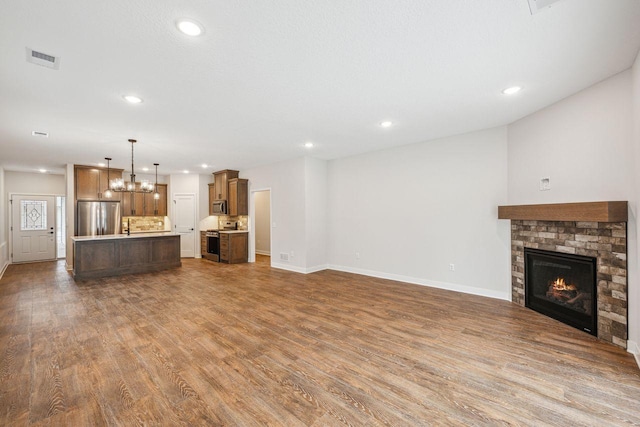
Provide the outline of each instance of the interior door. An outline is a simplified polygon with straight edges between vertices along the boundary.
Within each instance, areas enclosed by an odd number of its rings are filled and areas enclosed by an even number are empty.
[[[174,231],[181,235],[181,257],[185,258],[190,257],[195,257],[195,245],[196,241],[195,222],[196,210],[194,194],[177,194],[173,196],[174,206]]]
[[[19,195],[13,195],[11,199],[12,207],[12,262],[30,262],[56,259],[55,245],[56,237],[55,204],[55,196]]]

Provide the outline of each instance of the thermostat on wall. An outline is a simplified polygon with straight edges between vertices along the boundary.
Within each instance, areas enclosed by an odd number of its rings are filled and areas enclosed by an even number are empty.
[[[540,179],[540,191],[545,191],[550,190],[550,177],[544,177]]]

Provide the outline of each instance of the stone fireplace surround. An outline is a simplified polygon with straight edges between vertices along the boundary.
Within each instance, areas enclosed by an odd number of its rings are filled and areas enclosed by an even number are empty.
[[[592,203],[577,203],[538,205],[499,206],[499,219],[511,219],[512,289],[512,302],[525,306],[524,261],[524,247],[593,257],[597,258],[597,337],[626,349],[628,316],[627,305],[627,202],[594,202]]]

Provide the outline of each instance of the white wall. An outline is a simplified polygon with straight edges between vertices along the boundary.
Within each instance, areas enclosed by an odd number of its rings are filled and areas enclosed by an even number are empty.
[[[271,196],[272,228],[271,233],[272,245],[271,264],[275,267],[301,272],[307,272],[306,250],[307,246],[306,235],[305,186],[306,179],[305,172],[306,163],[304,157],[243,171],[242,176],[249,179],[249,193],[253,189],[271,189]],[[289,254],[289,261],[280,261],[280,253]],[[250,203],[254,204],[253,198],[250,198]],[[255,208],[250,205],[250,212]],[[250,239],[254,238],[251,233]]]
[[[506,299],[510,299],[510,224],[497,219],[497,206],[505,204],[507,197],[507,150],[506,127],[492,129],[330,161],[328,165],[328,227],[329,233],[328,256],[331,268]],[[455,264],[455,271],[449,271],[449,263]]]
[[[67,233],[65,266],[67,270],[73,269],[74,261],[74,253],[73,242],[71,238],[75,233],[75,208],[76,210],[75,201],[75,168],[73,164],[65,164],[65,175],[66,203],[66,227]]]
[[[631,141],[631,72],[626,71],[509,125],[508,130],[509,148],[508,157],[509,161],[508,176],[509,204],[580,202],[603,200],[628,200],[632,196],[629,185],[632,175],[633,155]],[[539,191],[539,181],[541,177],[551,177],[551,191]]]
[[[270,255],[271,230],[270,205],[270,191],[261,191],[254,193],[255,217],[255,252],[266,255]]]
[[[33,173],[24,172],[4,171],[3,178],[3,189],[0,188],[3,200],[3,204],[0,208],[2,211],[2,230],[3,236],[0,237],[0,261],[0,271],[5,262],[9,260],[8,256],[10,217],[8,213],[9,205],[8,200],[9,194],[13,194],[17,193],[26,194],[53,195],[62,196],[66,195],[65,179],[64,175]]]
[[[305,158],[305,206],[306,240],[307,260],[306,258],[307,271],[315,271],[327,268],[327,244],[328,240],[327,221],[328,208],[327,189],[327,162],[323,160]]]
[[[65,180],[65,176],[61,175],[5,171],[5,189],[7,193],[12,193],[58,195],[62,196],[66,194]]]
[[[635,353],[637,362],[640,366],[640,264],[640,226],[638,223],[638,218],[640,214],[640,54],[639,52],[632,69],[632,103],[634,159],[635,161],[633,168],[635,172],[635,187],[630,198],[632,205],[630,215],[633,219],[631,226],[629,227],[628,236],[630,241],[635,235],[635,254],[630,254],[629,265],[636,265],[630,273],[629,279],[633,286],[630,285],[629,292],[629,350]]]
[[[638,275],[637,227],[638,179],[638,160],[637,135],[635,143],[633,137],[634,128],[632,110],[632,76],[639,82],[638,69],[623,72],[509,125],[508,132],[509,204],[523,204],[625,200],[629,201],[628,241],[629,337],[637,342],[640,332],[638,321],[640,283]],[[551,177],[551,191],[539,191],[539,179],[545,176]]]
[[[8,204],[7,200],[9,195],[5,191],[5,170],[0,166],[0,275],[9,261],[8,254],[8,247],[7,234],[8,226],[6,218],[7,217],[6,213]]]

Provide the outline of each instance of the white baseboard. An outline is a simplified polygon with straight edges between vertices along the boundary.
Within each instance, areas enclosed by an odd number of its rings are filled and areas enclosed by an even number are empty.
[[[271,256],[270,251],[266,251],[256,250],[255,253],[256,254],[268,256]]]
[[[511,301],[511,293],[471,287],[452,283],[442,282],[394,274],[386,273],[363,269],[333,265],[328,265],[327,268],[329,269],[379,278],[414,284],[448,290],[469,294],[497,299]]]
[[[69,265],[67,261],[65,259],[65,268],[68,272],[69,271],[73,270],[73,265]]]
[[[7,262],[6,260],[4,264],[0,269],[0,279],[2,279],[3,275],[7,268],[9,264],[8,260]]]
[[[308,268],[305,268],[282,263],[275,263],[271,262],[271,267],[280,269],[299,273],[304,274],[308,274],[327,269],[328,267],[325,265],[316,266]]]
[[[640,369],[640,345],[634,341],[628,340],[627,343],[627,351],[632,354],[634,355],[637,364]]]
[[[422,279],[413,277],[355,268],[336,265],[322,265],[306,268],[294,266],[282,263],[272,263],[271,267],[299,273],[306,274],[328,269],[379,278],[414,284],[431,287],[458,292],[502,300],[511,301],[511,293],[471,287],[457,284]]]

